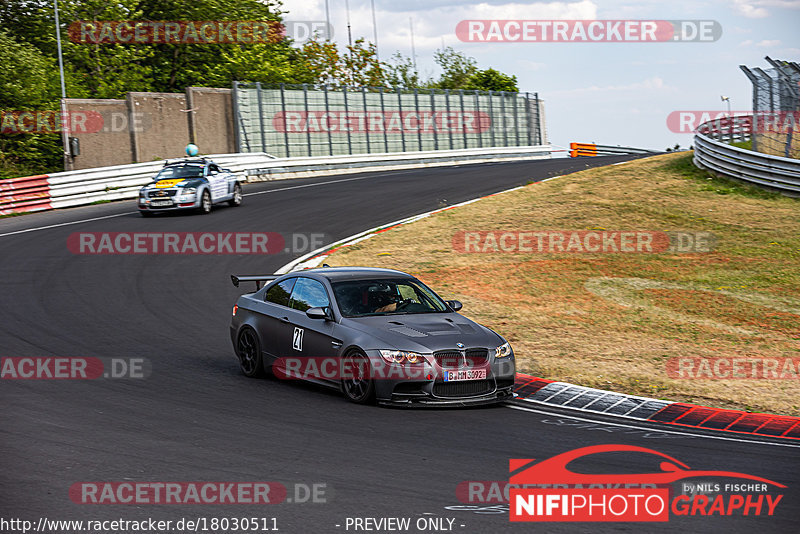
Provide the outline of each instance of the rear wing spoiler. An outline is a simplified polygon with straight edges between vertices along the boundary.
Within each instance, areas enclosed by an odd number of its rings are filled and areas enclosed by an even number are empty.
[[[256,290],[259,290],[262,286],[262,282],[268,282],[274,280],[278,278],[283,275],[231,275],[231,281],[235,287],[239,287],[240,282],[248,282],[253,281],[256,285]]]

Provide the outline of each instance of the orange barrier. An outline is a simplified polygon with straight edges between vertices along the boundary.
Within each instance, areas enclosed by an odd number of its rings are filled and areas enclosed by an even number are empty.
[[[579,143],[570,143],[570,157],[589,156],[597,156],[597,147],[595,144]]]

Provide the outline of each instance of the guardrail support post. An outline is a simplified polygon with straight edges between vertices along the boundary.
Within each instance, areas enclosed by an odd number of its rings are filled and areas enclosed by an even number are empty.
[[[402,109],[402,97],[400,88],[395,87],[395,91],[397,92],[398,98],[398,110],[400,115],[401,125],[400,132],[401,130],[401,137],[402,151],[405,152],[406,148],[404,121],[403,113]]]
[[[266,148],[265,129],[263,113],[262,98],[262,93],[261,82],[256,82],[257,100],[258,110],[260,129],[260,135],[262,150],[262,152],[266,153]],[[285,108],[284,111],[284,127],[285,125]]]
[[[383,87],[379,87],[380,95],[380,101],[382,122],[383,126],[384,140],[385,152],[389,153],[388,136],[386,125],[386,120],[384,98],[384,92]],[[401,117],[401,125],[402,123],[402,115]]]
[[[475,104],[476,116],[478,120],[478,140],[479,148],[483,148],[483,123],[481,114],[480,110],[479,95],[479,91],[476,89],[474,93],[475,99]]]
[[[343,85],[342,89],[344,102],[344,108],[345,112],[344,115],[346,124],[349,120],[349,111],[347,93],[347,87]],[[350,130],[348,125],[347,131],[346,129],[347,134],[348,154],[353,155],[352,146],[351,135]]]
[[[232,85],[232,93],[231,93],[234,124],[234,140],[236,152],[242,152],[240,126],[240,119],[241,121],[238,98],[238,88],[239,82],[233,80]]]
[[[430,98],[431,110],[433,121],[433,125],[434,125],[432,134],[434,142],[434,150],[439,150],[438,136],[438,132],[436,130],[436,115],[435,96],[434,91],[435,91],[432,87],[430,90]]]
[[[364,114],[364,126],[366,138],[367,154],[372,153],[370,143],[369,123],[368,118],[368,110],[366,92],[366,87],[362,86],[362,91]]]
[[[492,148],[496,146],[496,137],[495,135],[496,123],[493,110],[493,103],[492,92],[490,89],[488,92],[489,110],[490,122],[491,144]]]
[[[307,148],[308,156],[311,157],[312,155],[312,150],[311,135],[309,125],[309,117],[308,92],[307,83],[302,84],[303,90],[305,113],[305,119],[307,143]]]
[[[420,125],[419,117],[420,107],[419,108],[418,90],[416,87],[414,90],[415,110],[417,114],[418,124],[417,130],[418,132],[418,142],[419,148],[418,146],[419,151],[423,151],[422,144],[422,135]]]
[[[286,113],[285,96],[284,83],[280,83],[280,87],[281,105],[283,113],[284,131],[284,136],[286,152],[286,157],[291,157],[290,150],[290,143],[288,133],[288,123]]]
[[[325,116],[327,135],[329,143],[329,155],[333,156],[333,150],[332,135],[330,129],[329,115],[330,111],[329,103],[328,88],[327,84],[323,85],[325,108]]]

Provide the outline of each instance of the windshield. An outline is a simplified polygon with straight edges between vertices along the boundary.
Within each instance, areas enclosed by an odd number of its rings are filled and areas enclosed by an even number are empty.
[[[170,166],[162,169],[155,178],[155,180],[183,179],[190,178],[198,178],[203,177],[203,167],[199,165],[181,165],[179,166]]]
[[[417,280],[410,279],[380,280],[382,279],[370,280],[345,281],[332,283],[333,292],[342,314],[347,317],[405,314],[434,313],[447,311],[446,305],[433,291]]]

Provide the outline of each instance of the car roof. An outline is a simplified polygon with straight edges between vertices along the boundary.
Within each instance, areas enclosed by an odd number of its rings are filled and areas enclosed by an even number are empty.
[[[324,277],[332,282],[348,280],[379,279],[389,279],[393,278],[402,279],[410,279],[415,278],[411,275],[397,270],[380,268],[360,267],[323,267],[290,273],[297,275],[311,274]]]
[[[214,163],[213,161],[202,158],[191,159],[189,158],[181,158],[183,159],[171,160],[167,160],[164,165],[164,167],[182,165],[200,165],[202,166]]]

